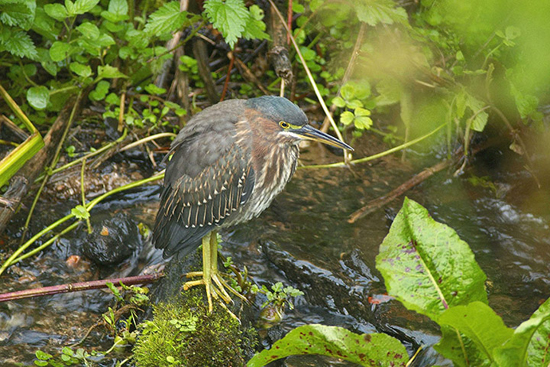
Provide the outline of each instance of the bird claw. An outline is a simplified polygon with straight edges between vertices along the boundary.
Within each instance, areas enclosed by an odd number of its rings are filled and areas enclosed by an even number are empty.
[[[205,277],[204,272],[190,272],[186,274],[186,278],[198,277],[202,277],[202,279],[190,281],[183,284],[183,290],[185,291],[195,286],[204,285],[206,290],[209,308],[209,312],[212,312],[213,308],[212,299],[220,299],[229,304],[233,301],[226,289],[231,293],[238,297],[243,301],[247,301],[246,298],[235,290],[222,278],[220,272],[211,272],[210,277]],[[220,303],[229,311],[227,308],[221,301]]]

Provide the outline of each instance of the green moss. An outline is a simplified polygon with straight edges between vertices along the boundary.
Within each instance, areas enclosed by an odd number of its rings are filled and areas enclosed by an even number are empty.
[[[147,321],[142,324],[142,333],[134,348],[134,360],[137,366],[141,367],[158,366],[243,366],[247,355],[252,354],[255,341],[255,331],[251,328],[244,328],[221,307],[217,303],[212,314],[208,314],[208,307],[202,299],[202,289],[193,289],[186,292],[186,298],[180,297],[172,302],[160,304],[154,307],[154,316],[153,321]]]

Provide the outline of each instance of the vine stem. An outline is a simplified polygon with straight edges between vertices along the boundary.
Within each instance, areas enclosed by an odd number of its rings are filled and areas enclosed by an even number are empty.
[[[446,122],[429,133],[423,136],[405,143],[396,147],[390,149],[377,154],[355,160],[349,162],[349,165],[352,165],[362,163],[376,159],[380,158],[393,153],[407,148],[433,135],[446,126]],[[340,163],[329,164],[323,165],[314,165],[296,167],[299,169],[316,169],[325,168],[348,167],[345,163],[340,162]]]

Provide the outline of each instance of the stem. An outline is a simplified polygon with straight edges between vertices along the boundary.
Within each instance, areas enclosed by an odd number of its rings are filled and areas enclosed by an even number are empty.
[[[377,159],[409,147],[433,135],[447,125],[444,123],[429,133],[423,136],[403,144],[380,153],[359,159],[349,162],[350,165],[367,162],[372,160]],[[325,168],[346,167],[347,165],[341,162],[339,163],[330,164],[322,165],[315,165],[303,166],[297,168],[299,169],[312,169]]]
[[[85,172],[86,160],[83,160],[81,170],[81,190],[82,206],[86,208],[86,200],[85,195],[84,180]],[[89,216],[89,212],[86,218],[86,219],[86,220],[88,232],[90,234],[92,233],[92,229]]]

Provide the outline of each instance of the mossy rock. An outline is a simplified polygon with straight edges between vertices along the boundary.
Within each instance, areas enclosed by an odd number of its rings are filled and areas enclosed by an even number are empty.
[[[215,302],[214,311],[210,314],[202,296],[203,288],[199,287],[185,292],[185,298],[181,296],[174,300],[154,306],[153,315],[153,321],[146,321],[141,335],[134,348],[134,360],[137,367],[162,366],[200,367],[239,366],[244,366],[246,361],[254,352],[253,348],[256,343],[256,331],[251,327],[244,327],[225,310]]]

